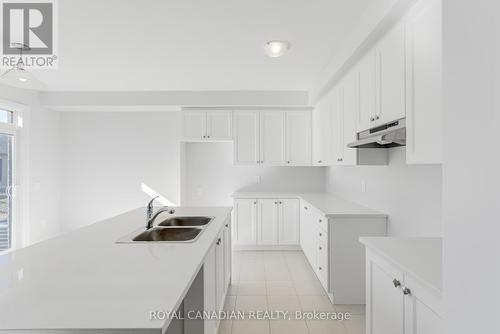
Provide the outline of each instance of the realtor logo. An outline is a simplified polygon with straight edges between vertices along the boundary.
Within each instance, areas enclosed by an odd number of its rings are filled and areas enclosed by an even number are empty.
[[[2,29],[1,36],[2,40],[1,44],[2,48],[2,67],[12,65],[13,62],[21,59],[26,67],[53,68],[56,58],[55,52],[56,41],[55,37],[56,27],[55,4],[54,0],[23,2],[14,0],[0,0],[1,6]]]

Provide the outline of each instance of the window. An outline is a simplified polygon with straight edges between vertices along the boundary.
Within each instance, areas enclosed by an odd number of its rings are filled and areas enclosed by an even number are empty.
[[[13,247],[13,233],[15,226],[13,226],[13,199],[12,195],[14,186],[13,169],[14,165],[13,163],[14,137],[18,126],[16,121],[15,112],[4,107],[0,107],[0,252],[9,249]]]
[[[5,123],[12,124],[14,120],[14,116],[13,118],[14,113],[11,111],[3,109],[0,109],[0,123]]]

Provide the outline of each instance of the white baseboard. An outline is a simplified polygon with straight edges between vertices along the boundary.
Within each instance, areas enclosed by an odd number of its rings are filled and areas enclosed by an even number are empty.
[[[300,246],[301,245],[233,245],[232,249],[235,251],[298,251],[302,250]]]

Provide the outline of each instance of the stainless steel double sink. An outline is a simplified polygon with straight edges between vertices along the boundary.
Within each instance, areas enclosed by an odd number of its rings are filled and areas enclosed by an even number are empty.
[[[147,229],[140,229],[118,240],[117,243],[157,242],[161,243],[184,242],[194,242],[199,236],[204,229],[204,227],[212,221],[214,217],[196,216],[174,216],[166,219],[153,228]]]

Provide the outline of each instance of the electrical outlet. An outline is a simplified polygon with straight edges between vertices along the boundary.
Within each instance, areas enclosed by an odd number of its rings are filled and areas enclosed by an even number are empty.
[[[254,181],[256,184],[260,184],[261,182],[261,177],[259,175],[255,175],[254,177]]]

